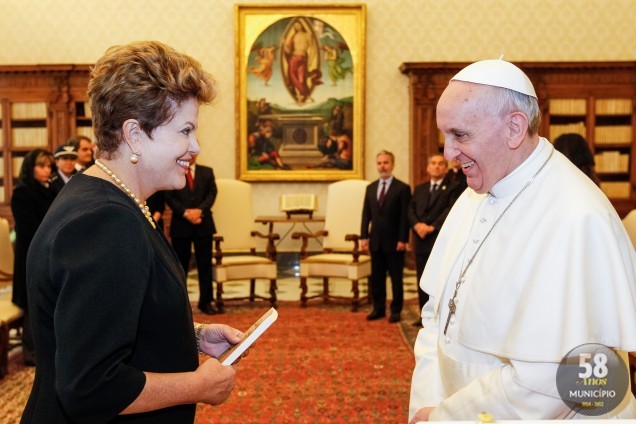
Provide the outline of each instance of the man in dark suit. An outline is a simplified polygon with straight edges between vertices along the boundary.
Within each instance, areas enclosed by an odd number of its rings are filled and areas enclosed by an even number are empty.
[[[411,196],[410,186],[394,177],[392,173],[394,166],[394,155],[390,152],[383,150],[376,155],[377,169],[381,178],[367,186],[363,207],[361,231],[361,249],[370,251],[372,272],[370,282],[373,300],[373,311],[367,316],[367,320],[376,320],[385,317],[386,297],[386,281],[387,271],[391,279],[393,299],[390,306],[391,310],[389,322],[394,323],[400,321],[400,316],[403,305],[403,272],[406,246],[409,239],[409,229],[407,215],[407,211]]]
[[[165,201],[173,211],[171,221],[170,234],[172,245],[178,256],[184,271],[188,273],[191,254],[191,248],[193,243],[198,273],[200,295],[198,304],[198,308],[205,314],[212,315],[217,312],[212,303],[213,299],[212,276],[212,237],[216,230],[211,210],[217,195],[217,188],[212,168],[200,165],[195,165],[196,157],[193,157],[186,178],[187,182],[185,187],[180,190],[166,191],[165,196]]]
[[[420,310],[428,300],[429,296],[419,286],[420,279],[440,229],[451,208],[465,187],[458,182],[451,182],[450,175],[446,161],[441,153],[430,156],[426,170],[431,180],[416,187],[408,209],[408,217],[410,226],[414,234],[414,246],[418,287],[418,294]],[[421,320],[417,320],[412,325],[421,327]]]

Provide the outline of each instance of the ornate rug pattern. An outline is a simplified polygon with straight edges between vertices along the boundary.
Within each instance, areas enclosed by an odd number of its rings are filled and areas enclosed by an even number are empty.
[[[401,325],[391,325],[385,320],[366,322],[367,309],[353,314],[347,305],[312,303],[301,309],[298,302],[280,302],[278,320],[258,342],[239,366],[237,385],[229,399],[222,405],[215,407],[201,404],[197,406],[196,423],[395,423],[407,421],[410,383],[414,362],[411,344],[418,330],[410,325],[417,316],[417,305],[406,304]],[[9,372],[0,382],[0,424],[18,424],[33,381],[34,370],[21,365],[21,354],[18,348],[11,353]],[[229,304],[225,315],[215,316],[195,315],[195,320],[202,322],[220,322],[245,330],[268,309],[267,304],[258,302],[253,305],[240,306]]]

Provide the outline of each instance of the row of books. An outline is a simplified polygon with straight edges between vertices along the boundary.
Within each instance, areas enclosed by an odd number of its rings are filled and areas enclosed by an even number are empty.
[[[92,114],[91,110],[90,105],[88,102],[84,102],[83,104],[84,108],[84,112],[83,117],[88,118],[92,118]]]
[[[81,135],[90,138],[91,140],[95,140],[93,129],[92,127],[81,126],[77,126],[76,131],[77,135]]]
[[[47,104],[44,102],[21,102],[17,103],[11,103],[11,115],[12,119],[46,119],[47,115]]]
[[[629,168],[629,154],[623,153],[619,151],[606,151],[595,154],[594,157],[597,172],[603,172],[607,173],[612,172],[628,172]]]
[[[12,159],[12,164],[13,176],[18,179],[20,172],[24,158],[25,157],[19,156],[14,156]],[[0,174],[4,175],[4,170],[1,171]]]
[[[48,130],[45,126],[40,128],[12,128],[12,143],[13,147],[42,147],[46,148],[48,145]]]
[[[586,115],[587,109],[587,103],[586,99],[551,99],[549,102],[549,110],[551,115]],[[595,111],[596,115],[632,115],[632,100],[627,98],[623,99],[614,99],[597,99],[595,103]]]
[[[597,115],[632,115],[632,99],[596,99],[595,111]]]
[[[629,145],[632,143],[633,135],[633,128],[629,125],[616,125],[614,126],[596,126],[594,129],[594,140],[595,144],[622,144]],[[577,122],[577,123],[554,125],[550,125],[550,130],[549,139],[553,142],[559,135],[567,133],[575,133],[587,138],[587,130],[584,122]]]
[[[14,156],[12,159],[12,166],[13,176],[16,178],[20,177],[19,176],[24,157],[20,156]],[[5,170],[4,169],[4,161],[2,157],[0,157],[0,177],[5,175],[4,174]]]
[[[633,128],[629,125],[618,125],[616,126],[596,126],[594,130],[594,142],[597,144],[632,144]]]
[[[47,103],[43,102],[17,102],[11,104],[11,119],[46,119],[48,114],[47,109]],[[83,118],[92,118],[90,106],[88,102],[83,102]],[[0,107],[0,117],[2,111]]]
[[[586,132],[586,127],[584,122],[577,122],[577,123],[557,125],[550,125],[550,130],[549,139],[553,142],[560,135],[568,133],[573,133],[578,134],[584,137],[587,137]]]
[[[601,190],[605,193],[608,198],[630,198],[631,192],[631,185],[629,181],[624,182],[601,182],[600,186]]]
[[[41,127],[37,128],[12,128],[12,147],[33,147],[46,148],[48,145],[48,129],[45,127]],[[77,134],[85,136],[93,140],[95,139],[92,127],[77,127]],[[4,147],[2,128],[0,126],[0,148]]]
[[[586,115],[587,103],[585,99],[551,99],[549,102],[549,110],[550,114],[555,115]]]

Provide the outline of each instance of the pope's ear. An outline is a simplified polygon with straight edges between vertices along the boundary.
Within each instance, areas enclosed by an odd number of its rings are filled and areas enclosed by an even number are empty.
[[[508,147],[514,150],[518,148],[526,137],[528,128],[528,121],[526,115],[520,112],[515,112],[509,115],[508,128]]]

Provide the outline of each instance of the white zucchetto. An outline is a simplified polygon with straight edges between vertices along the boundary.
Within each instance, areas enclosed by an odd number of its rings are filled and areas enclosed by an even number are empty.
[[[525,73],[516,66],[509,62],[499,59],[492,60],[484,60],[473,63],[469,65],[456,74],[451,80],[455,80],[486,85],[505,88],[536,98],[537,96],[532,83]]]

